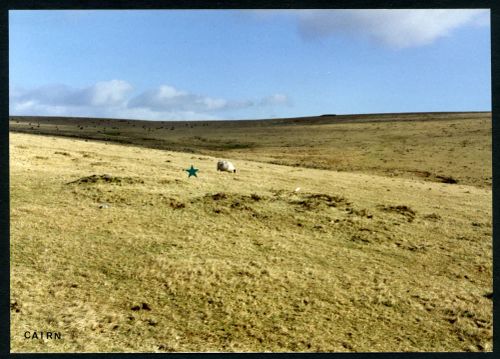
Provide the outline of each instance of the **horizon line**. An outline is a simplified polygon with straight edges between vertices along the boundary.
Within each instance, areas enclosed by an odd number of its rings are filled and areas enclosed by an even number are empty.
[[[102,117],[72,116],[23,115],[9,115],[9,120],[13,117],[19,117],[26,118],[30,117],[47,118],[47,119],[54,118],[64,118],[87,119],[94,119],[128,121],[160,122],[224,122],[247,121],[268,121],[273,120],[296,119],[331,117],[341,117],[364,116],[376,116],[399,115],[424,114],[447,114],[456,113],[454,114],[463,113],[492,113],[492,110],[477,110],[473,111],[424,111],[402,112],[390,112],[368,113],[359,113],[341,114],[329,113],[317,115],[300,116],[292,117],[259,118],[247,119],[232,119],[210,120],[158,120],[136,119],[124,118]]]

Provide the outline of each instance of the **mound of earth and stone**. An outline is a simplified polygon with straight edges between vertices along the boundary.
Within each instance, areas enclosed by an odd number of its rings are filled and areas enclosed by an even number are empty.
[[[144,180],[136,178],[129,177],[125,177],[113,176],[108,174],[104,174],[98,175],[94,174],[92,175],[80,178],[74,181],[69,182],[66,184],[96,184],[100,183],[115,184],[132,184],[137,183],[144,184]]]

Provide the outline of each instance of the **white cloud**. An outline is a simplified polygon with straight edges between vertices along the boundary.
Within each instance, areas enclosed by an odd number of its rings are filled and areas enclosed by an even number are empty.
[[[290,105],[290,101],[288,97],[286,95],[282,94],[275,94],[270,96],[269,96],[262,99],[260,103],[265,106],[273,106]]]
[[[102,106],[117,105],[125,103],[128,95],[132,89],[131,85],[125,81],[119,80],[113,80],[105,82],[99,82],[87,89],[88,95],[91,105],[96,106]]]
[[[15,102],[11,100],[10,111],[10,115],[55,116],[62,116],[117,118],[130,119],[153,120],[216,120],[221,119],[219,116],[202,113],[198,113],[191,111],[155,111],[145,108],[129,108],[125,105],[102,107],[104,106],[78,106],[47,104],[32,100]]]
[[[391,47],[402,48],[427,45],[442,37],[450,35],[453,30],[469,24],[478,25],[485,25],[484,19],[490,13],[486,10],[448,10],[424,9],[402,10],[347,10],[325,11],[306,11],[298,13],[299,31],[304,37],[309,38],[328,36],[340,33],[345,33],[368,37]]]
[[[231,101],[224,99],[211,97],[190,93],[186,91],[180,90],[168,85],[163,85],[158,88],[146,91],[131,99],[129,103],[129,108],[145,108],[157,111],[218,111],[227,110],[251,106],[251,102],[241,101]]]
[[[180,90],[168,85],[163,85],[158,88],[146,91],[131,99],[128,105],[129,108],[140,108],[149,109],[153,111],[177,111],[212,112],[243,109],[248,108],[262,106],[280,106],[289,104],[289,100],[287,96],[282,94],[277,94],[269,96],[256,100],[241,100],[237,101],[218,98],[214,98],[202,95],[190,93],[186,91]]]
[[[125,103],[128,95],[132,89],[131,85],[125,81],[119,80],[112,80],[97,83],[89,87],[81,89],[76,89],[62,84],[44,86],[30,90],[25,90],[18,88],[12,88],[10,95],[11,99],[17,104],[30,103],[34,106],[39,105],[68,106],[115,106]]]
[[[127,82],[122,80],[101,81],[86,88],[79,89],[63,85],[48,85],[33,89],[26,89],[15,87],[10,89],[10,106],[9,111],[11,115],[69,116],[119,118],[154,120],[213,120],[222,119],[220,112],[250,108],[288,105],[287,95],[277,94],[258,100],[241,100],[237,101],[194,94],[181,90],[169,85],[162,85],[155,89],[151,89],[131,98],[133,86]]]
[[[111,111],[106,115],[98,115],[94,117],[100,117],[100,116],[112,118],[134,119],[143,120],[164,120],[177,121],[188,120],[192,121],[199,120],[218,120],[222,119],[221,117],[216,115],[196,112],[192,111],[155,111],[145,108],[122,108],[117,110]]]
[[[428,45],[440,38],[448,36],[455,30],[466,25],[475,26],[489,26],[489,10],[478,9],[374,9],[372,10],[275,10],[249,11],[248,15],[258,20],[265,21],[271,20],[278,15],[295,17],[300,35],[306,39],[316,39],[324,37],[339,35],[347,35],[368,38],[393,48],[404,48]]]

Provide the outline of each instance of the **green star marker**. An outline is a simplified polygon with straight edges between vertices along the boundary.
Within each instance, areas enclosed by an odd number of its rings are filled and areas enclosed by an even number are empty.
[[[197,176],[196,172],[200,170],[198,169],[196,169],[191,165],[192,166],[188,169],[185,170],[188,172],[188,178],[192,176],[198,177]]]

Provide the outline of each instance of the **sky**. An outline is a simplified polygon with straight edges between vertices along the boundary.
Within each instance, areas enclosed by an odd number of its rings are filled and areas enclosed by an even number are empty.
[[[448,111],[491,111],[491,55],[489,10],[380,10],[131,10],[9,11],[9,115],[73,116],[160,120],[221,120],[311,116],[329,114]]]

